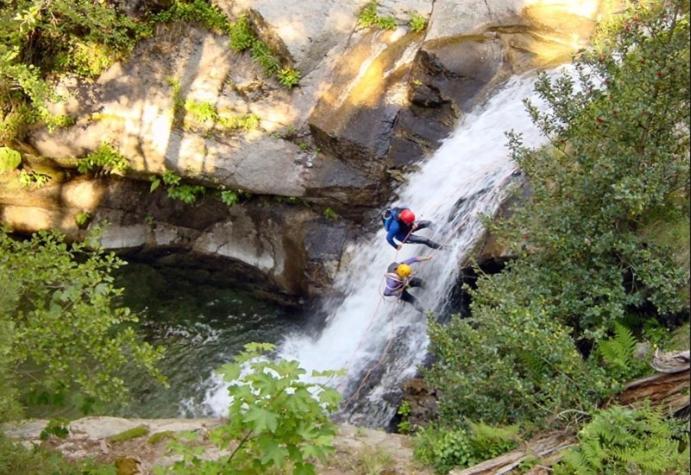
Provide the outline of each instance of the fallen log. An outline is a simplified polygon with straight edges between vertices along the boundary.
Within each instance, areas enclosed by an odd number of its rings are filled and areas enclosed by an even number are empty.
[[[689,390],[691,378],[689,351],[669,353],[660,353],[656,351],[651,366],[660,372],[654,375],[638,379],[627,384],[622,391],[604,406],[615,404],[636,406],[642,404],[647,400],[655,407],[662,407],[670,414],[677,414],[689,408],[690,402]],[[578,443],[575,431],[562,431],[536,437],[525,443],[523,447],[465,469],[454,469],[448,475],[498,475],[508,473],[528,459],[537,458],[541,459],[541,463],[528,471],[525,475],[544,475],[550,473],[549,467],[559,462],[566,449]]]

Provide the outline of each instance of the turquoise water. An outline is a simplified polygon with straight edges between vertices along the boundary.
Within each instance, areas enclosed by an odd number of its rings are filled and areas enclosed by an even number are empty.
[[[286,333],[302,326],[302,317],[273,303],[257,299],[245,291],[204,284],[188,277],[195,271],[165,268],[159,269],[144,264],[130,263],[118,272],[118,285],[125,288],[123,303],[141,316],[139,332],[146,341],[165,346],[167,350],[165,358],[160,366],[170,385],[167,389],[143,377],[132,377],[129,382],[133,390],[133,399],[129,404],[109,413],[131,417],[167,417],[204,415],[206,411],[202,404],[205,389],[203,385],[214,369],[229,361],[249,342],[266,342],[277,343]]]

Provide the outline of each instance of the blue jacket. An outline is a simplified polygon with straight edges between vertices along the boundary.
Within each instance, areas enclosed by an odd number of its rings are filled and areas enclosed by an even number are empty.
[[[397,244],[395,243],[394,238],[403,243],[408,237],[411,231],[411,227],[399,220],[398,215],[402,208],[393,208],[391,214],[384,222],[384,227],[387,232],[386,240],[392,247],[397,248]]]

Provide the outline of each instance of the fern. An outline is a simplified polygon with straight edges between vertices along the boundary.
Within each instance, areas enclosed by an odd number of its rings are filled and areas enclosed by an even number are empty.
[[[643,374],[648,367],[644,362],[635,360],[634,355],[637,341],[632,332],[627,327],[616,321],[614,335],[612,338],[600,342],[597,351],[609,372],[614,379],[621,382]]]
[[[600,353],[607,365],[620,367],[625,367],[631,362],[635,348],[636,340],[631,331],[623,325],[617,322],[615,325],[615,333],[614,337],[601,343],[599,349]]]
[[[597,414],[590,423],[583,428],[579,434],[579,446],[568,451],[554,470],[554,474],[600,474],[643,473],[647,474],[682,473],[686,465],[688,455],[687,450],[680,452],[681,446],[688,448],[688,434],[684,434],[684,442],[677,439],[671,423],[664,419],[661,413],[647,406],[637,409],[632,409],[616,406],[611,407]]]

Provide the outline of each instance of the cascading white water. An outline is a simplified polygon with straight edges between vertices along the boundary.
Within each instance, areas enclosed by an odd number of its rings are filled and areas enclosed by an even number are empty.
[[[427,309],[436,310],[442,307],[458,278],[462,259],[471,250],[483,233],[482,214],[494,214],[503,197],[515,167],[508,155],[505,132],[511,130],[522,133],[526,145],[537,146],[544,140],[531,122],[522,102],[526,96],[537,102],[533,89],[534,75],[511,79],[484,105],[465,117],[452,135],[442,145],[398,191],[399,199],[395,202],[411,207],[419,219],[432,220],[436,228],[417,232],[444,244],[444,250],[435,251],[420,245],[406,245],[399,253],[387,244],[383,229],[370,238],[358,243],[351,261],[336,279],[335,286],[346,298],[330,310],[326,325],[317,339],[301,333],[287,336],[279,351],[281,357],[299,360],[306,370],[345,369],[348,375],[327,382],[345,394],[344,415],[352,422],[364,425],[384,426],[394,416],[400,384],[414,374],[425,356],[427,347],[426,318],[410,306],[395,299],[383,299],[384,274],[389,263],[417,255],[433,255],[433,260],[413,265],[418,275],[426,281],[426,289],[411,289]],[[223,413],[229,402],[224,385],[220,384],[207,393],[206,403],[216,413]]]

